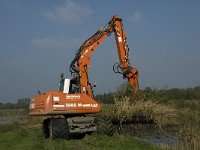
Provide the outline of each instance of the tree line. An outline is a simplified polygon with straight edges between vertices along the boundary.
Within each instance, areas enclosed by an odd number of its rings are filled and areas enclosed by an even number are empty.
[[[24,98],[22,99],[18,99],[16,103],[1,103],[0,101],[0,109],[28,109],[29,107],[30,102],[30,98]]]
[[[189,88],[181,89],[181,88],[163,89],[157,90],[159,89],[155,89],[148,87],[144,89],[141,89],[139,93],[141,94],[150,95],[156,98],[164,100],[200,100],[200,86],[195,86],[197,87]],[[109,104],[114,103],[114,99],[122,90],[123,92],[122,88],[124,88],[124,85],[122,85],[116,92],[110,93],[99,94],[94,97],[99,101],[99,102]],[[127,94],[129,95],[129,93],[126,93]],[[127,92],[127,88],[126,91]],[[130,90],[129,92],[131,92]]]
[[[187,100],[200,100],[200,86],[195,86],[197,87],[182,89],[178,88],[168,89],[161,89],[159,90],[148,87],[140,90],[141,93],[145,93],[147,95],[153,95],[158,98],[174,100],[182,100],[180,99]],[[21,99],[18,99],[16,103],[1,103],[0,101],[0,109],[28,109],[29,107],[30,102],[30,98],[25,98]],[[114,103],[114,100],[115,96],[119,94],[119,92],[123,91],[124,85],[123,85],[115,92],[109,93],[99,94],[95,96],[95,99],[102,103],[109,104]],[[129,92],[131,92],[130,90]]]

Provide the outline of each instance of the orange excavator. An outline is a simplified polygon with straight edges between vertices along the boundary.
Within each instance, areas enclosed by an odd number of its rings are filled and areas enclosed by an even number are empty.
[[[72,75],[72,79],[65,79],[63,74],[61,74],[61,77],[58,91],[49,91],[44,93],[40,93],[32,98],[29,109],[29,115],[34,116],[48,116],[48,118],[43,120],[43,133],[46,138],[62,138],[69,139],[73,135],[79,135],[79,137],[83,136],[88,133],[88,134],[94,132],[105,134],[109,136],[113,135],[112,120],[109,118],[94,117],[86,114],[92,114],[100,112],[102,106],[94,99],[93,92],[93,88],[95,85],[89,81],[88,76],[88,70],[90,66],[90,58],[93,53],[104,40],[114,32],[118,53],[119,58],[118,62],[114,64],[113,68],[114,72],[122,74],[123,78],[127,78],[129,83],[134,86],[136,94],[138,90],[138,69],[130,66],[128,52],[129,54],[129,49],[126,40],[127,39],[125,31],[123,27],[122,20],[119,16],[113,16],[111,20],[104,26],[99,29],[95,34],[85,41],[77,51],[74,58],[71,63],[70,67],[70,71]]]

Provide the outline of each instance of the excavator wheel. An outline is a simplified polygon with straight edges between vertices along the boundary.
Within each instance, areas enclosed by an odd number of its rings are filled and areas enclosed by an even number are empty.
[[[50,134],[49,133],[49,129],[50,119],[48,118],[46,119],[44,119],[43,122],[42,131],[43,129],[43,135],[45,138],[49,138]]]
[[[106,117],[97,117],[95,120],[95,122],[97,126],[97,128],[96,133],[101,134],[107,135],[108,136],[112,136],[113,134],[113,127],[112,120],[110,118]]]
[[[67,120],[63,118],[52,118],[50,119],[49,130],[49,137],[53,139],[57,138],[68,139],[69,139],[69,126]]]

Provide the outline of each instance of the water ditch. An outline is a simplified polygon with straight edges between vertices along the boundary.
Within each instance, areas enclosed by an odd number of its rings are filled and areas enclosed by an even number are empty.
[[[140,140],[148,141],[149,142],[156,145],[162,145],[171,146],[176,144],[179,143],[177,138],[174,136],[173,135],[174,130],[176,130],[175,127],[168,127],[165,129],[164,129],[165,131],[160,130],[155,124],[122,124],[121,126],[117,125],[114,126],[115,132],[117,134],[129,136],[133,136],[139,139]],[[168,134],[166,134],[166,130],[167,132]],[[170,135],[169,133],[170,131],[171,133]]]

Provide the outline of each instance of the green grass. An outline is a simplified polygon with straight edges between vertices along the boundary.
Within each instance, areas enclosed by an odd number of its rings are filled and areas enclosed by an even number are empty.
[[[118,149],[119,150],[123,149],[146,150],[146,149],[151,150],[157,150],[162,149],[158,147],[148,143],[147,142],[138,140],[132,137],[126,136],[117,136],[117,135],[110,137],[106,137],[108,136],[94,134],[89,136],[88,135],[81,140],[70,140],[58,139],[54,140],[50,139],[46,139],[42,136],[41,127],[40,125],[32,125],[30,126],[26,125],[26,126],[3,133],[1,133],[0,140],[0,149],[5,150],[3,149],[10,150],[23,150],[27,149],[34,150],[38,149],[43,150],[60,150],[64,149],[85,150],[89,149],[92,150],[110,150],[114,150]]]

